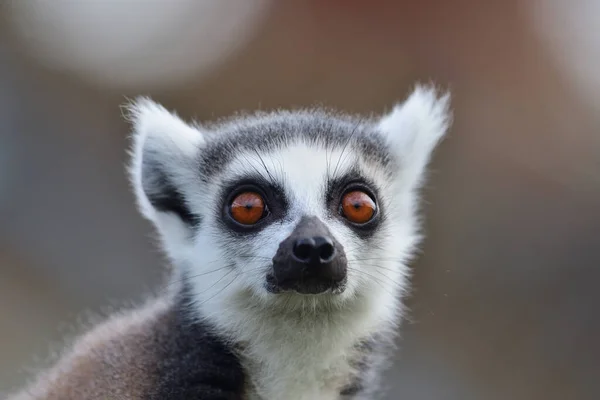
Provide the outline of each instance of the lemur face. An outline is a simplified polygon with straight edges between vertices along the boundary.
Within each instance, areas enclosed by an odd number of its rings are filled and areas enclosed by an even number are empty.
[[[305,301],[340,306],[350,299],[374,297],[379,293],[398,294],[405,284],[407,269],[405,263],[417,244],[416,193],[432,150],[446,131],[448,123],[448,95],[438,99],[433,89],[418,87],[407,100],[379,119],[364,119],[318,111],[278,112],[237,118],[212,126],[189,125],[148,99],[140,99],[131,107],[135,136],[131,171],[139,205],[144,215],[152,221],[160,234],[167,253],[180,268],[181,276],[201,303],[226,299],[239,302],[287,305]]]

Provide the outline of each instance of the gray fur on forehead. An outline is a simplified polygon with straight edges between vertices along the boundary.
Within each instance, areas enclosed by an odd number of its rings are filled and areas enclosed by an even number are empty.
[[[391,169],[394,162],[382,137],[377,132],[373,121],[367,118],[356,117],[315,109],[316,110],[280,111],[235,118],[218,125],[211,127],[206,146],[200,154],[200,172],[207,177],[213,176],[242,152],[255,152],[262,153],[280,149],[295,143],[304,143],[324,152],[330,152],[337,149],[356,152],[366,162],[376,163],[386,169]]]

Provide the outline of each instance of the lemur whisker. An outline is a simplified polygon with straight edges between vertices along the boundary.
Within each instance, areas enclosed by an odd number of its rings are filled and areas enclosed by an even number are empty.
[[[396,262],[403,263],[405,260],[401,257],[388,257],[390,258],[384,257],[371,257],[367,258],[353,258],[347,261],[352,262],[375,261],[381,261]]]
[[[336,164],[336,166],[332,175],[335,178],[343,155],[346,150],[347,147],[352,140],[356,132],[358,132],[358,128],[363,121],[362,117],[356,122],[354,127],[351,132],[342,149],[340,155]]]
[[[348,269],[360,275],[365,275],[367,276],[380,286],[386,293],[393,297],[395,296],[395,294],[389,291],[389,289],[385,286],[383,281],[379,278],[367,272],[350,268]],[[395,282],[391,282],[394,283],[395,285]]]
[[[244,154],[243,156],[246,161],[247,161],[247,165],[248,165],[255,171],[258,176],[262,175],[262,174],[258,168],[252,163],[248,157],[248,155]]]
[[[376,264],[370,263],[372,264],[366,263],[362,263],[358,264],[354,263],[349,263],[350,266],[352,264],[364,267],[378,268],[376,269],[392,272],[397,272],[397,269],[381,266],[383,265]]]
[[[220,294],[228,288],[240,275],[235,275],[230,282],[226,285],[220,290],[216,293],[211,296],[207,299],[206,299],[199,303],[195,303],[198,308],[206,303],[207,303],[214,298]]]
[[[254,150],[255,154],[257,155],[264,169],[272,183],[276,183],[276,180],[271,173],[268,168],[263,158],[258,152],[255,148]]]
[[[234,270],[232,265],[228,265],[223,267],[209,271],[191,275],[185,275],[181,278],[176,280],[172,280],[167,283],[161,287],[161,291],[167,290],[171,287],[182,283],[192,281],[195,279],[224,270],[229,271],[209,288],[207,290],[215,286],[221,280],[225,277],[233,272]],[[263,265],[239,272],[237,273],[242,274],[247,274],[261,270],[265,269]]]

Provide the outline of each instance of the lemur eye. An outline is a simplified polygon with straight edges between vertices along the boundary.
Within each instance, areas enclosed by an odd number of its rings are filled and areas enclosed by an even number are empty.
[[[261,195],[255,192],[243,192],[235,197],[231,203],[230,210],[231,217],[237,222],[244,225],[255,225],[263,216],[266,209],[265,203]]]
[[[341,209],[343,216],[351,222],[358,224],[363,224],[369,222],[373,217],[377,208],[374,200],[366,193],[359,190],[347,192],[343,197],[341,203]]]

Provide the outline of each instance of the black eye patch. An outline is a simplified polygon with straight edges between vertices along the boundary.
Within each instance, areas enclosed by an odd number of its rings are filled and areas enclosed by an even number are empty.
[[[282,220],[285,216],[289,207],[289,203],[283,187],[276,182],[273,182],[258,175],[248,175],[224,183],[219,193],[219,205],[216,211],[218,216],[217,220],[221,221],[222,228],[227,232],[232,233],[236,236],[254,233],[262,229],[275,221]],[[235,221],[231,216],[230,209],[232,200],[238,195],[244,192],[254,192],[259,194],[262,198],[269,213],[257,223],[250,226],[244,226]]]
[[[328,180],[325,195],[325,204],[331,216],[342,219],[347,225],[351,227],[356,234],[362,238],[367,239],[371,237],[376,231],[384,215],[384,211],[379,200],[379,192],[376,184],[369,179],[360,174],[358,170],[352,170],[344,175],[334,178]],[[343,196],[349,192],[354,190],[366,193],[377,204],[377,212],[371,220],[364,224],[356,224],[349,221],[341,215],[340,206]]]

